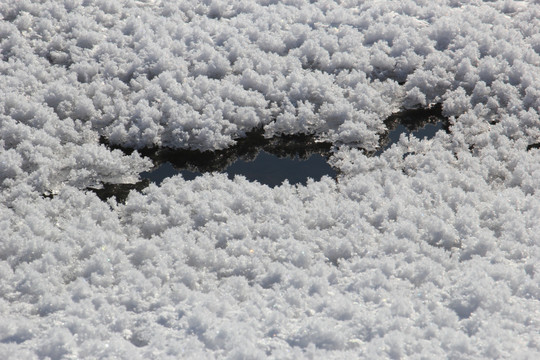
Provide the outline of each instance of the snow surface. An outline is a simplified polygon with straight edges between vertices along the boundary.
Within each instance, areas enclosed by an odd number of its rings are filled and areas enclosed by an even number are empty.
[[[540,142],[540,3],[536,1],[277,1],[19,0],[0,2],[0,268],[0,359],[66,358],[174,359],[178,358],[283,359],[318,358],[540,358],[540,149],[529,146]],[[102,136],[113,144],[137,148],[154,145],[206,150],[223,149],[256,127],[264,127],[266,135],[310,133],[337,145],[331,162],[341,173],[337,181],[327,178],[301,186],[284,185],[274,188],[220,174],[208,174],[187,182],[177,175],[140,193],[132,192],[125,203],[103,202],[85,188],[103,183],[131,183],[152,164],[135,152],[130,156],[99,143]],[[430,141],[404,137],[379,157],[368,157],[356,147],[375,150],[387,116],[401,109],[428,106],[441,102],[444,114],[450,117],[451,133],[440,132]]]

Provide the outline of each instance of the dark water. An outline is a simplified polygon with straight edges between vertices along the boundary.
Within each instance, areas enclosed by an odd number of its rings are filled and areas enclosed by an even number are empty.
[[[290,184],[306,184],[308,177],[316,181],[325,175],[335,178],[337,175],[335,170],[327,164],[327,159],[330,155],[331,143],[317,142],[314,137],[306,135],[284,136],[266,140],[261,132],[253,132],[243,139],[238,140],[236,145],[228,149],[213,152],[209,151],[205,152],[167,149],[159,149],[146,155],[154,160],[155,168],[148,172],[141,173],[141,177],[159,185],[165,178],[175,175],[180,174],[187,180],[191,180],[205,172],[217,172],[226,173],[231,180],[236,175],[242,175],[251,181],[257,181],[272,187],[281,185],[284,180],[288,180]]]
[[[398,142],[401,134],[405,134],[407,136],[410,134],[415,137],[419,139],[430,139],[434,137],[436,133],[440,130],[444,130],[445,125],[443,121],[439,121],[435,123],[427,123],[422,127],[416,130],[412,131],[405,126],[400,124],[394,129],[389,132],[387,136],[388,136],[389,142],[383,147],[374,154],[377,156],[382,154],[385,150],[389,148],[394,144]]]
[[[305,135],[285,136],[265,140],[261,131],[255,131],[238,140],[236,145],[225,150],[204,152],[161,148],[157,149],[145,149],[141,151],[142,155],[149,157],[154,163],[155,167],[151,171],[140,173],[142,180],[136,184],[119,185],[115,184],[104,184],[104,189],[94,190],[103,200],[115,195],[118,201],[124,201],[131,188],[139,191],[152,183],[159,185],[164,179],[179,174],[186,180],[192,180],[205,172],[216,172],[227,173],[231,180],[236,175],[243,175],[249,180],[273,187],[278,186],[286,179],[291,184],[306,184],[309,177],[318,182],[322,176],[337,177],[337,172],[326,162],[331,154],[331,143],[317,142],[313,136]],[[449,131],[447,119],[442,116],[441,106],[435,106],[429,109],[407,110],[394,114],[384,121],[389,131],[381,136],[379,151],[365,154],[377,157],[398,141],[402,134],[410,134],[421,139],[425,138],[430,139],[440,130]],[[131,149],[121,149],[127,152],[133,151]]]
[[[425,109],[406,110],[392,115],[384,121],[389,131],[385,136],[382,136],[379,150],[374,153],[375,156],[378,156],[393,145],[399,141],[401,134],[409,135],[410,134],[420,139],[432,139],[439,130],[443,130],[449,133],[449,126],[448,119],[442,116],[442,106],[436,105],[431,108]]]
[[[318,181],[322,176],[326,175],[335,178],[337,173],[327,162],[325,157],[320,154],[312,154],[306,159],[302,159],[297,156],[293,158],[289,157],[279,157],[261,150],[253,160],[238,159],[220,172],[227,173],[229,178],[233,179],[235,175],[243,175],[249,180],[258,182],[273,187],[281,185],[285,179],[291,184],[306,184],[308,178]],[[167,161],[152,171],[141,173],[141,178],[146,179],[158,185],[165,179],[174,175],[181,174],[185,180],[191,180],[203,174],[199,171],[181,170],[176,169],[171,163]]]

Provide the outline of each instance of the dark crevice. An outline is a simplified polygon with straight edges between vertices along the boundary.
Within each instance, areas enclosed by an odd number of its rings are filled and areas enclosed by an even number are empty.
[[[264,130],[258,129],[246,134],[244,138],[238,139],[236,145],[223,150],[206,151],[164,148],[142,148],[139,152],[153,161],[154,167],[151,171],[140,173],[142,180],[135,184],[103,184],[103,189],[91,189],[103,200],[115,196],[118,202],[124,202],[131,190],[141,191],[151,183],[160,184],[164,179],[180,173],[186,180],[190,180],[206,172],[226,172],[231,179],[236,175],[242,175],[251,181],[258,181],[273,187],[279,185],[286,179],[292,184],[306,184],[308,177],[318,181],[324,174],[336,179],[338,172],[329,166],[327,161],[332,152],[332,143],[322,142],[312,135],[285,135],[268,139],[264,137]],[[432,138],[440,129],[449,132],[449,120],[442,116],[442,106],[438,104],[426,109],[407,110],[391,115],[385,122],[388,131],[381,135],[379,150],[366,154],[370,156],[378,156],[398,141],[401,133],[410,134],[421,139],[425,137]],[[112,148],[121,150],[128,155],[135,150],[108,144],[107,139],[102,137],[101,142]],[[405,153],[404,158],[413,154]]]
[[[249,161],[255,159],[261,150],[279,157],[297,157],[301,159],[307,159],[313,154],[320,154],[328,158],[331,153],[331,143],[317,141],[313,135],[286,135],[269,139],[263,136],[263,130],[258,130],[246,133],[245,137],[237,140],[235,145],[223,150],[207,151],[153,147],[138,150],[141,155],[150,158],[154,163],[156,167],[163,163],[168,162],[178,169],[184,169],[192,171],[205,172],[220,171],[232,164],[238,159],[243,159]],[[118,149],[129,155],[135,150],[131,148],[126,148],[116,145],[110,145],[105,137],[101,137],[100,142],[108,146],[112,149]]]
[[[115,197],[117,202],[124,203],[131,190],[134,190],[140,192],[151,184],[148,179],[144,179],[134,184],[118,184],[102,183],[102,188],[97,189],[95,188],[89,188],[87,189],[95,193],[101,200],[105,201],[110,198]]]
[[[220,172],[227,173],[231,179],[236,175],[242,175],[251,181],[258,181],[273,187],[279,185],[286,179],[292,184],[302,183],[306,184],[308,177],[319,180],[324,174],[336,179],[337,172],[328,165],[327,161],[331,153],[332,143],[317,141],[313,135],[286,135],[268,139],[263,136],[263,130],[259,129],[248,133],[233,146],[223,150],[207,151],[164,148],[145,148],[138,150],[141,155],[150,158],[154,164],[154,168],[150,171],[141,173],[142,181],[135,184],[103,184],[103,189],[89,189],[97,194],[103,200],[113,196],[120,202],[125,201],[130,190],[134,189],[138,191],[142,190],[152,182],[159,185],[164,179],[180,173],[187,181],[207,172]],[[128,154],[133,153],[133,149],[109,145],[105,138],[101,138],[101,142],[113,149],[119,149]]]
[[[406,110],[393,114],[384,121],[388,131],[384,134],[381,137],[379,150],[375,151],[373,155],[378,156],[393,145],[399,141],[401,134],[410,134],[420,139],[426,138],[432,139],[439,130],[443,130],[448,133],[450,132],[450,124],[447,118],[442,115],[442,104],[436,104],[429,108],[425,109],[412,109]]]

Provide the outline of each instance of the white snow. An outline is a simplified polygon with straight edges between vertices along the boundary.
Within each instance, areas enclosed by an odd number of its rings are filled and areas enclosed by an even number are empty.
[[[22,0],[0,2],[0,233],[0,359],[37,359],[113,358],[128,359],[227,358],[231,359],[370,358],[540,358],[540,149],[528,145],[540,143],[540,4],[536,1],[277,1],[188,1]],[[164,146],[205,150],[223,149],[258,126],[268,135],[310,133],[337,146],[330,161],[341,173],[336,181],[327,177],[303,186],[284,185],[274,188],[221,174],[206,174],[190,182],[176,176],[129,195],[126,203],[104,202],[86,188],[104,183],[133,183],[152,163],[134,151],[130,156],[101,144],[100,136],[125,147]],[[375,151],[387,116],[402,109],[429,106],[439,103],[450,120],[451,132],[423,140],[405,136],[378,157],[368,157],[357,147]]]

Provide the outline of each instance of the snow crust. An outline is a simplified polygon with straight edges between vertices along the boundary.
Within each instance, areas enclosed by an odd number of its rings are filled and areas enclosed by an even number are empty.
[[[107,1],[103,0],[27,1],[0,2],[0,258],[0,357],[8,359],[66,358],[174,359],[178,358],[283,359],[318,358],[538,358],[540,354],[540,149],[530,146],[540,142],[540,4],[536,1],[300,1]],[[328,178],[302,186],[271,187],[220,174],[207,174],[189,182],[177,176],[129,196],[125,204],[102,201],[85,188],[103,183],[131,183],[152,164],[135,151],[130,156],[99,143],[101,138],[126,147],[164,146],[206,150],[224,149],[251,129],[263,127],[266,135],[310,133],[337,145],[331,162],[341,173],[337,182]],[[404,137],[379,157],[368,157],[356,147],[375,151],[387,116],[403,108],[427,107],[440,102],[451,123],[451,133],[440,132],[430,141]]]

